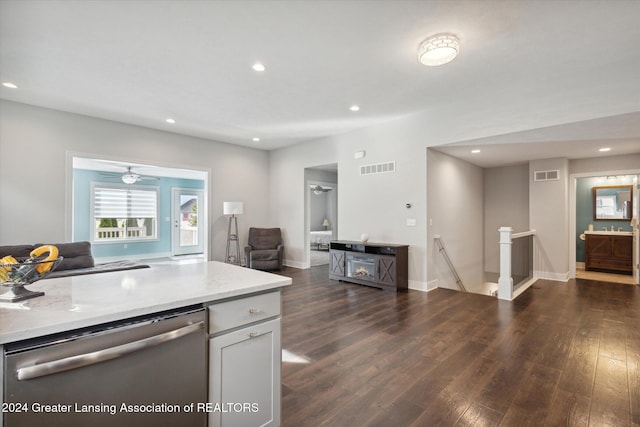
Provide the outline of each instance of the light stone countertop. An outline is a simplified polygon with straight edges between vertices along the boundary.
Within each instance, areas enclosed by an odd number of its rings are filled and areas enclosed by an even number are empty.
[[[0,302],[0,345],[17,341],[157,312],[275,289],[292,284],[291,278],[218,262],[212,262],[176,265],[152,264],[150,268],[42,280],[26,287],[31,291],[44,291],[46,295],[19,302],[11,303]],[[7,289],[1,288],[1,294]]]

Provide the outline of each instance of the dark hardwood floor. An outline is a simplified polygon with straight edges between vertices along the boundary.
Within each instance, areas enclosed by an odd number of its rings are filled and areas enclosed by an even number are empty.
[[[293,278],[293,285],[283,291],[282,347],[308,363],[283,362],[282,378],[283,388],[282,422],[283,426],[623,426],[640,427],[640,286],[571,279],[568,283],[540,280],[514,302],[500,301],[492,297],[440,289],[427,293],[416,291],[397,294],[328,279],[327,265],[306,270],[286,269],[280,273]]]

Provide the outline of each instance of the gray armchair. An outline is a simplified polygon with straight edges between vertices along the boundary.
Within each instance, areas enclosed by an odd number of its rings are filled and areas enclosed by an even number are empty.
[[[244,249],[246,261],[249,268],[263,270],[281,270],[283,265],[284,249],[280,228],[252,228],[249,229],[248,240],[248,245]]]

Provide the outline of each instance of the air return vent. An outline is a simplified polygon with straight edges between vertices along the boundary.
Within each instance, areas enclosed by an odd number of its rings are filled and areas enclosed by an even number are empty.
[[[364,165],[360,166],[360,175],[380,174],[383,173],[395,172],[395,161],[390,161],[392,162],[388,162],[376,164]]]
[[[534,181],[538,182],[541,181],[552,181],[559,180],[559,170],[549,170],[547,171],[535,171],[534,174]]]

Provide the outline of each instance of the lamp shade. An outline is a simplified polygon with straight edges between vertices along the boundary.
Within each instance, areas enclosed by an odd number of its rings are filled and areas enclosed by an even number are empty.
[[[330,224],[329,220],[325,218],[322,224],[322,226],[327,227],[331,226],[330,225]]]
[[[224,202],[223,205],[223,214],[226,215],[239,215],[243,214],[243,202]]]

